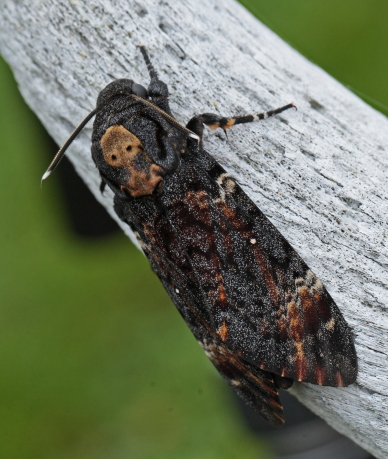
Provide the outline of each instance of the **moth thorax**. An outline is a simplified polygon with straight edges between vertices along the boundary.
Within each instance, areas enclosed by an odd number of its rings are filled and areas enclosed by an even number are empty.
[[[121,125],[114,125],[107,129],[101,140],[101,146],[105,162],[112,167],[124,173],[119,175],[123,178],[120,184],[122,190],[133,197],[138,197],[152,195],[160,184],[163,179],[164,171],[162,167],[154,163],[150,157],[148,156],[140,139]]]

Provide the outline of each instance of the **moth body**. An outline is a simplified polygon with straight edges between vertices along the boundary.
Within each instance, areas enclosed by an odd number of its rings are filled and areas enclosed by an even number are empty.
[[[347,386],[355,381],[357,374],[357,360],[352,333],[337,306],[323,285],[287,241],[249,198],[235,181],[202,146],[203,127],[227,129],[237,124],[260,121],[295,106],[291,104],[263,113],[234,117],[227,117],[206,113],[193,117],[184,127],[173,116],[169,108],[167,87],[158,77],[143,47],[140,47],[152,79],[147,89],[129,79],[116,80],[103,89],[98,97],[96,109],[86,118],[54,159],[44,177],[55,168],[67,147],[90,118],[95,115],[92,139],[92,157],[101,175],[102,191],[107,184],[114,192],[114,207],[118,216],[131,227],[151,265],[197,340],[220,373],[237,394],[274,426],[281,426],[284,421],[277,388],[289,388],[294,381],[333,386]]]

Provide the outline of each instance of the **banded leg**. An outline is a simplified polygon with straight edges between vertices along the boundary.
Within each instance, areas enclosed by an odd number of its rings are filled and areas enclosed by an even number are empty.
[[[152,103],[158,107],[171,116],[172,116],[169,104],[168,98],[169,94],[167,85],[163,81],[159,80],[158,74],[154,68],[146,51],[144,46],[139,46],[148,70],[151,80],[148,89],[147,88],[148,96],[152,99]]]
[[[205,125],[212,129],[222,128],[225,132],[229,128],[235,125],[263,120],[273,116],[291,108],[296,108],[294,104],[291,103],[282,107],[262,113],[247,115],[232,117],[222,117],[216,114],[206,113],[193,117],[188,123],[186,127],[198,135],[202,140],[203,130]]]

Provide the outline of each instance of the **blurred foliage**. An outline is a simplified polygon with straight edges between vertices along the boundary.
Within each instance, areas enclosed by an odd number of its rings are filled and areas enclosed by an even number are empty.
[[[54,175],[42,190],[39,186],[40,178],[47,165],[47,154],[41,154],[51,147],[40,124],[23,102],[7,65],[0,60],[0,147],[2,154],[0,177],[2,186],[0,240],[1,247],[0,298],[0,445],[2,457],[19,459],[194,458],[216,459],[270,457],[266,446],[248,432],[229,396],[229,392],[209,363],[150,269],[143,255],[120,233],[101,239],[86,240],[73,234],[67,221],[61,194]],[[388,106],[388,86],[386,80],[388,61],[386,57],[388,4],[381,1],[297,1],[275,0],[271,2],[243,0],[243,4],[294,46],[338,79]]]

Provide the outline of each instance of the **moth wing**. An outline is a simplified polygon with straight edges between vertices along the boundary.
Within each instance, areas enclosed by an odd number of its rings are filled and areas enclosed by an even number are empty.
[[[179,236],[159,207],[151,201],[137,200],[132,200],[129,207],[127,202],[122,203],[116,195],[115,202],[115,209],[120,218],[129,224],[137,237],[141,246],[153,269],[160,279],[166,290],[189,327],[209,358],[222,376],[237,394],[249,405],[275,427],[284,425],[283,410],[278,393],[277,386],[284,387],[281,380],[274,382],[274,375],[266,371],[260,369],[245,361],[223,344],[218,334],[211,325],[212,320],[209,314],[208,302],[193,270]],[[285,383],[289,386],[290,382],[284,381]]]
[[[287,241],[246,195],[236,183],[203,149],[200,160],[193,156],[187,156],[180,169],[181,178],[173,177],[165,182],[165,190],[161,198],[167,218],[176,233],[192,268],[207,314],[214,329],[225,346],[252,364],[280,376],[322,385],[345,386],[354,382],[357,374],[357,363],[352,333],[334,302],[325,288]]]
[[[245,361],[236,357],[231,351],[221,344],[216,345],[206,341],[201,344],[206,354],[210,359],[221,375],[235,392],[250,406],[272,425],[276,427],[281,427],[284,423],[283,412],[283,408],[280,401],[278,391],[272,374],[266,371],[261,370]]]

